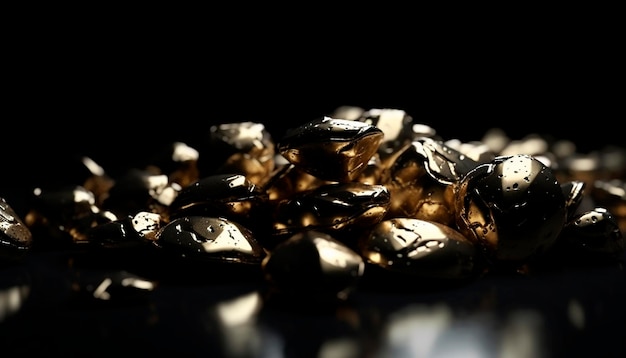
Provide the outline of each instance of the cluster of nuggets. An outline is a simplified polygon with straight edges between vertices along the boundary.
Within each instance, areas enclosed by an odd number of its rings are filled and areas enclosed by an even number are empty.
[[[21,218],[4,199],[0,200],[0,262],[17,262],[31,251],[76,247],[87,250],[117,250],[129,247],[156,250],[168,256],[232,267],[257,267],[276,291],[343,296],[355,288],[362,277],[373,271],[402,276],[406,285],[419,285],[423,282],[457,282],[478,277],[493,271],[530,272],[537,267],[586,263],[598,264],[619,262],[623,257],[626,219],[623,175],[625,156],[619,148],[590,154],[577,153],[574,144],[564,140],[551,142],[533,134],[521,140],[511,140],[500,129],[489,129],[480,141],[470,142],[441,138],[433,127],[415,122],[409,114],[399,109],[368,109],[348,106],[289,130],[277,142],[262,123],[243,122],[212,125],[206,141],[192,148],[184,142],[172,142],[163,154],[115,179],[89,157],[82,158],[75,181],[61,187],[35,189],[27,212]]]

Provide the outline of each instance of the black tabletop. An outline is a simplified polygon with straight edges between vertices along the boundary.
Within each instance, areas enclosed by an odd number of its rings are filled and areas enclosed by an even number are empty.
[[[180,280],[164,280],[147,293],[125,295],[122,291],[110,301],[95,298],[93,292],[106,283],[102,277],[115,277],[114,272],[125,271],[130,278],[134,268],[146,263],[139,257],[125,257],[136,262],[132,265],[119,258],[105,266],[81,263],[81,253],[63,253],[34,255],[20,265],[2,269],[0,284],[1,341],[5,354],[101,356],[123,353],[146,355],[162,353],[191,356],[250,357],[413,357],[464,356],[492,357],[511,356],[586,356],[619,357],[626,352],[624,337],[626,278],[622,267],[591,267],[562,270],[530,276],[500,276],[486,277],[461,285],[431,289],[419,288],[420,280],[407,280],[395,286],[378,282],[363,283],[346,302],[330,303],[295,297],[288,302],[272,300],[264,283],[253,272],[250,276],[232,275],[222,268],[208,267],[193,273],[177,268],[170,268]],[[72,286],[82,284],[82,292]],[[66,264],[75,259],[74,267]]]

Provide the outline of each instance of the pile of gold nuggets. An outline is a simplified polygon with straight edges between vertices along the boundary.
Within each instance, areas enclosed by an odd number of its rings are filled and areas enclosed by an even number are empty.
[[[604,148],[592,153],[577,153],[575,144],[567,140],[550,140],[534,134],[515,141],[498,128],[488,129],[480,141],[468,142],[440,137],[435,128],[417,122],[402,109],[345,107],[286,131],[282,138],[275,138],[261,122],[221,123],[211,127],[205,141],[193,147],[184,142],[167,143],[166,150],[147,165],[129,170],[124,176],[112,177],[89,156],[76,163],[83,177],[62,187],[34,188],[27,213],[21,217],[0,197],[0,263],[15,265],[33,253],[67,249],[75,253],[98,252],[101,256],[130,249],[136,256],[168,260],[168,267],[181,262],[224,267],[224,271],[244,267],[256,270],[276,292],[344,297],[369,275],[399,276],[417,282],[448,283],[472,280],[493,272],[527,274],[554,266],[619,264],[623,258],[626,217],[625,153],[623,148]]]

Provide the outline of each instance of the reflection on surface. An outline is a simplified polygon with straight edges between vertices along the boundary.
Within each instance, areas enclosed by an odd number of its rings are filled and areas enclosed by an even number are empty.
[[[345,338],[338,338],[336,339],[330,339],[322,343],[320,347],[318,357],[321,358],[329,358],[336,357],[355,358],[360,356],[359,342],[353,339]]]
[[[18,267],[14,268],[0,268],[0,326],[3,321],[16,314],[22,309],[28,299],[31,290],[29,277],[27,272]]]
[[[582,304],[575,299],[571,299],[568,304],[567,309],[568,313],[568,317],[571,324],[578,329],[583,329],[585,324],[585,313]]]
[[[254,291],[226,300],[217,303],[214,308],[222,337],[222,344],[227,355],[238,357],[249,355],[258,350],[261,342],[260,333],[256,323],[256,317],[261,307],[261,298],[259,292]]]
[[[4,319],[14,314],[19,311],[28,296],[29,292],[29,287],[25,285],[20,285],[4,288],[0,288],[0,322],[4,321]]]
[[[377,357],[410,357],[414,358],[425,357],[500,357],[504,358],[523,357],[541,357],[545,355],[542,339],[546,334],[543,327],[541,315],[536,311],[529,309],[523,309],[511,312],[500,319],[492,312],[466,313],[453,313],[448,305],[436,304],[432,306],[420,305],[408,306],[390,315],[384,331],[382,344],[378,352]]]
[[[498,350],[501,353],[496,356],[504,358],[525,357],[542,357],[546,356],[544,337],[548,337],[549,333],[545,332],[543,319],[540,313],[534,310],[528,309],[520,309],[508,314],[501,331],[500,337],[496,337],[496,342],[500,342]]]
[[[382,357],[390,356],[399,357],[428,357],[434,350],[434,346],[443,333],[450,325],[453,319],[453,314],[448,306],[442,305],[437,305],[432,307],[420,306],[409,306],[391,314],[386,323],[386,327],[383,331],[383,344],[378,355]]]
[[[348,358],[495,357],[499,358],[581,356],[617,357],[626,352],[623,338],[626,333],[626,280],[622,268],[583,269],[526,276],[489,276],[465,285],[430,291],[398,291],[378,290],[373,286],[357,290],[345,300],[332,303],[290,297],[290,300],[273,301],[266,286],[258,281],[226,280],[159,284],[133,301],[94,300],[92,296],[77,295],[70,284],[75,276],[86,278],[98,271],[75,265],[69,270],[50,265],[26,263],[24,267],[0,269],[0,342],[3,354],[66,354],[100,356],[129,352],[211,357]],[[58,328],[61,323],[70,327],[81,327],[70,334]]]

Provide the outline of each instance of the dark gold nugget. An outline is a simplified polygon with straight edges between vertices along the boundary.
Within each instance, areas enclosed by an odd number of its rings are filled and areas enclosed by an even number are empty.
[[[224,174],[235,173],[244,175],[253,183],[258,185],[274,170],[275,145],[271,135],[262,123],[248,121],[244,122],[226,123],[211,126],[207,140],[200,145],[200,154],[198,163],[200,178],[215,174]]]
[[[361,256],[328,234],[313,230],[309,230],[295,234],[285,241],[274,248],[263,261],[262,266],[267,280],[279,294],[292,295],[308,301],[317,298],[324,299],[345,299],[355,287],[364,272],[364,262]]]
[[[268,194],[241,174],[214,174],[203,178],[182,189],[169,207],[172,219],[189,216],[224,217],[235,221],[251,229],[258,226],[270,225],[260,218],[269,214],[265,208],[268,198]]]
[[[454,149],[449,147],[440,141],[425,137],[413,141],[387,158],[381,177],[381,183],[387,186],[391,194],[391,203],[387,218],[399,217],[414,218],[438,222],[445,225],[454,226],[455,222],[455,217],[453,183],[457,182],[464,174],[480,164]]]
[[[386,213],[390,203],[390,195],[386,187],[381,185],[372,185],[355,182],[353,183],[342,183],[326,184],[307,192],[300,193],[287,200],[282,200],[276,207],[275,214],[274,234],[279,235],[292,234],[303,230],[314,229],[321,231],[330,232],[349,230],[357,230],[361,228],[369,228],[382,220]]]
[[[368,262],[389,271],[431,280],[461,280],[473,277],[482,271],[482,267],[477,260],[479,253],[475,245],[454,229],[439,223],[412,218],[395,218],[379,222],[360,243],[360,253]],[[419,280],[414,282],[419,285]]]
[[[496,262],[509,263],[514,265],[531,259],[546,252],[556,240],[566,222],[567,215],[566,198],[551,169],[535,158],[528,155],[498,156],[492,163],[480,165],[463,177],[456,188],[456,201],[457,223],[460,230],[466,237],[483,248],[488,258]]]
[[[4,198],[0,197],[0,266],[6,262],[14,262],[22,258],[31,249],[33,237],[31,231]]]
[[[343,182],[355,181],[365,169],[369,160],[377,151],[384,135],[380,129],[372,125],[362,122],[350,120],[323,117],[307,123],[299,127],[289,130],[277,145],[278,152],[284,156],[288,161],[298,166],[307,172],[321,179]]]
[[[216,262],[259,265],[266,253],[254,237],[252,232],[243,226],[237,223],[224,218],[216,217],[190,216],[175,219],[162,227],[156,235],[155,245],[172,254],[208,262]]]

